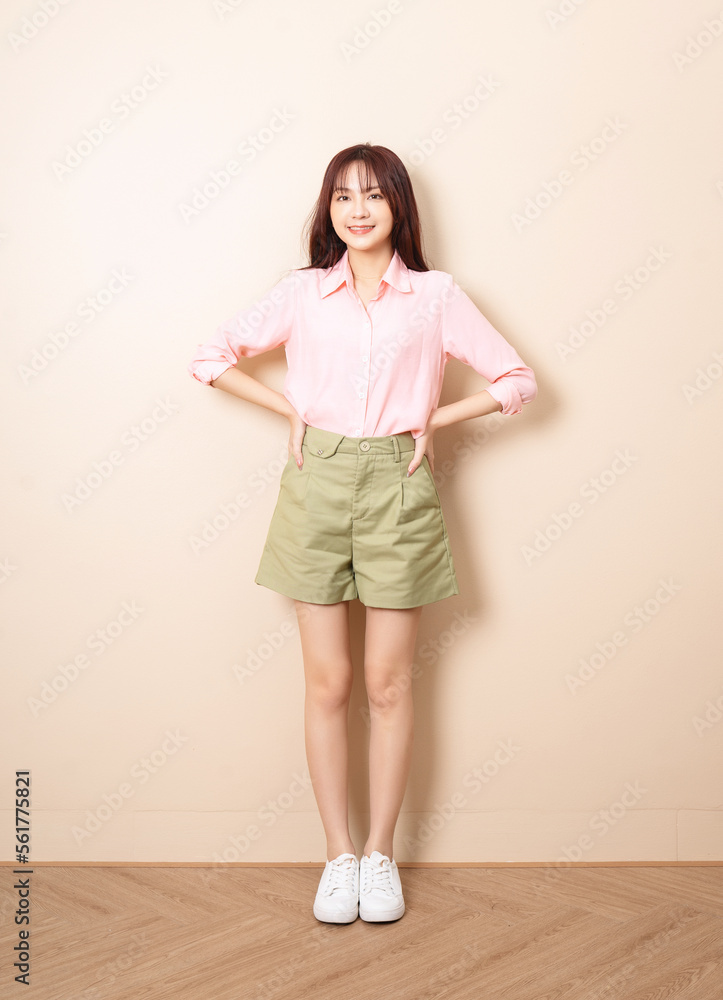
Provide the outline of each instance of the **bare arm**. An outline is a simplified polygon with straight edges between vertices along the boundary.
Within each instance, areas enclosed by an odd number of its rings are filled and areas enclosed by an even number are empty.
[[[291,404],[282,393],[270,388],[237,367],[230,367],[210,383],[213,387],[221,389],[237,397],[265,407],[287,417],[291,416],[293,409]]]
[[[281,393],[265,385],[258,380],[236,367],[230,367],[210,383],[215,388],[219,388],[237,397],[262,406],[287,418],[290,422],[289,455],[293,454],[299,468],[303,463],[301,447],[306,425],[288,399]]]
[[[413,474],[421,463],[425,453],[428,458],[430,468],[434,471],[433,437],[436,430],[454,423],[502,410],[502,404],[497,400],[485,389],[475,394],[433,410],[423,433],[416,439],[414,455],[408,467],[408,474]]]
[[[432,413],[427,425],[427,430],[433,433],[440,428],[464,420],[502,410],[502,404],[497,400],[485,389],[478,393],[438,408]]]

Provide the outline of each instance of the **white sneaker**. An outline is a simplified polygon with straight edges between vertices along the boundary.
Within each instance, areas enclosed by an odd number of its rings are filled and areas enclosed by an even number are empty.
[[[370,857],[363,855],[360,864],[360,873],[359,916],[366,921],[391,921],[399,919],[405,913],[405,906],[399,874],[395,861],[377,851],[373,851]]]
[[[342,853],[335,859],[326,861],[314,902],[313,911],[315,917],[320,921],[335,923],[348,923],[354,921],[359,914],[358,908],[359,894],[359,863],[355,855],[350,853]]]

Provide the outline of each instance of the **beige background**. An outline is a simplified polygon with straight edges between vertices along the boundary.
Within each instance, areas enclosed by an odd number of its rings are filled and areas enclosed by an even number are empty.
[[[721,540],[720,425],[723,385],[720,285],[723,159],[719,133],[723,8],[706,2],[396,2],[217,3],[207,0],[115,3],[3,5],[6,166],[0,195],[4,292],[5,528],[2,537],[3,732],[2,859],[13,858],[12,789],[15,769],[32,769],[33,860],[321,861],[326,843],[307,775],[303,736],[303,669],[291,601],[253,583],[286,454],[287,423],[276,415],[199,385],[185,371],[193,352],[229,314],[265,294],[286,269],[306,264],[299,235],[333,153],[367,139],[398,151],[412,173],[432,266],[451,273],[536,372],[540,395],[522,414],[456,424],[435,437],[437,471],[462,593],[425,609],[418,637],[415,754],[394,848],[399,861],[721,860],[723,685],[719,639]],[[359,849],[366,837],[366,698],[358,673],[351,709],[353,837]],[[442,402],[485,387],[473,369],[451,362]],[[280,389],[285,357],[280,350],[255,360],[250,370]],[[365,610],[355,602],[351,617],[358,636]]]

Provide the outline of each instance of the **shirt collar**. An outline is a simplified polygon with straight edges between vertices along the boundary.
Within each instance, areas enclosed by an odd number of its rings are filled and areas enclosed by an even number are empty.
[[[321,279],[321,294],[322,298],[334,291],[345,282],[350,289],[354,289],[353,276],[348,260],[348,248],[342,256],[327,272]],[[400,257],[399,253],[395,250],[392,258],[381,280],[386,282],[401,292],[411,291],[411,285],[408,269]]]

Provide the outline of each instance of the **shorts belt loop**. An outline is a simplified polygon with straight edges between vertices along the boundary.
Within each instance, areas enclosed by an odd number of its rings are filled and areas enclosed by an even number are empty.
[[[392,437],[394,452],[394,461],[398,463],[401,459],[401,452],[397,436],[396,435]]]

